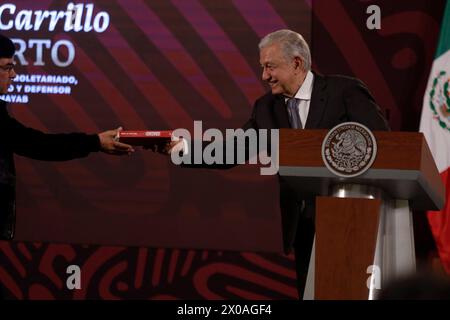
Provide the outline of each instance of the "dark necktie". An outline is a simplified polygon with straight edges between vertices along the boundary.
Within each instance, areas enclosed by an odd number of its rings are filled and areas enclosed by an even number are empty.
[[[287,106],[290,124],[291,124],[291,128],[298,129],[296,128],[302,129],[302,125],[299,114],[299,109],[298,102],[299,104],[299,99],[293,98],[289,98],[287,101]]]

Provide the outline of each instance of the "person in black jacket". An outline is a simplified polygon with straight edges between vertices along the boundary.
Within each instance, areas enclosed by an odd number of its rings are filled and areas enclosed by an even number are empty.
[[[63,134],[47,134],[25,126],[8,114],[6,101],[0,100],[0,240],[10,240],[14,237],[15,215],[15,194],[16,176],[14,162],[14,154],[34,159],[52,161],[64,161],[87,156],[91,152],[101,151],[114,155],[122,155],[129,154],[134,151],[132,146],[115,141],[116,134],[121,128],[107,131],[97,134],[73,133]],[[14,68],[14,58],[15,48],[13,42],[7,37],[0,35],[0,95],[7,93],[8,89],[16,75]]]
[[[341,123],[351,121],[358,122],[373,130],[390,130],[387,121],[365,85],[358,79],[339,75],[323,76],[311,70],[311,58],[309,46],[301,35],[291,30],[279,30],[265,36],[259,43],[260,57],[260,64],[262,68],[262,78],[270,87],[270,92],[256,100],[250,119],[241,127],[245,129],[278,129],[282,128],[307,129],[330,129]],[[298,200],[293,189],[279,176],[280,190],[280,204],[284,252],[288,253],[294,248],[299,297],[303,296],[307,273],[315,230],[314,223],[314,214],[315,208],[313,199]],[[189,152],[183,145],[187,141],[179,140],[174,141],[159,150],[164,153],[181,152]],[[229,168],[233,166],[202,165],[187,165],[187,167]],[[225,149],[222,156],[226,159]]]

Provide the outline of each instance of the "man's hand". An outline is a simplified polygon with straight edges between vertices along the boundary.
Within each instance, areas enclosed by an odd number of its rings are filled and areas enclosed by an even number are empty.
[[[182,139],[178,139],[176,140],[161,144],[155,144],[150,147],[144,147],[144,149],[149,149],[155,152],[157,152],[165,155],[169,155],[174,152],[178,152],[183,151],[183,141]]]
[[[118,129],[106,131],[98,134],[102,151],[108,154],[115,155],[130,155],[134,150],[132,146],[130,145],[118,142],[116,139],[118,132],[122,130],[122,127],[119,127]]]

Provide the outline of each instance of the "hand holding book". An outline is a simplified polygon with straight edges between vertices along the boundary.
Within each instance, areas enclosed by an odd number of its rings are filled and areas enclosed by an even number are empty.
[[[169,130],[163,131],[119,131],[116,138],[119,142],[127,144],[134,146],[141,146],[145,149],[150,149],[156,152],[165,154],[169,154],[174,151],[175,146],[182,142],[179,138],[173,136],[173,132]]]

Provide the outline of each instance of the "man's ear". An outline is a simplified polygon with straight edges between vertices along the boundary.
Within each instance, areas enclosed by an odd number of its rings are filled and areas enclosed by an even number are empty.
[[[303,64],[303,60],[299,57],[294,57],[294,64],[295,64],[294,66],[296,70],[303,70],[304,68]]]

